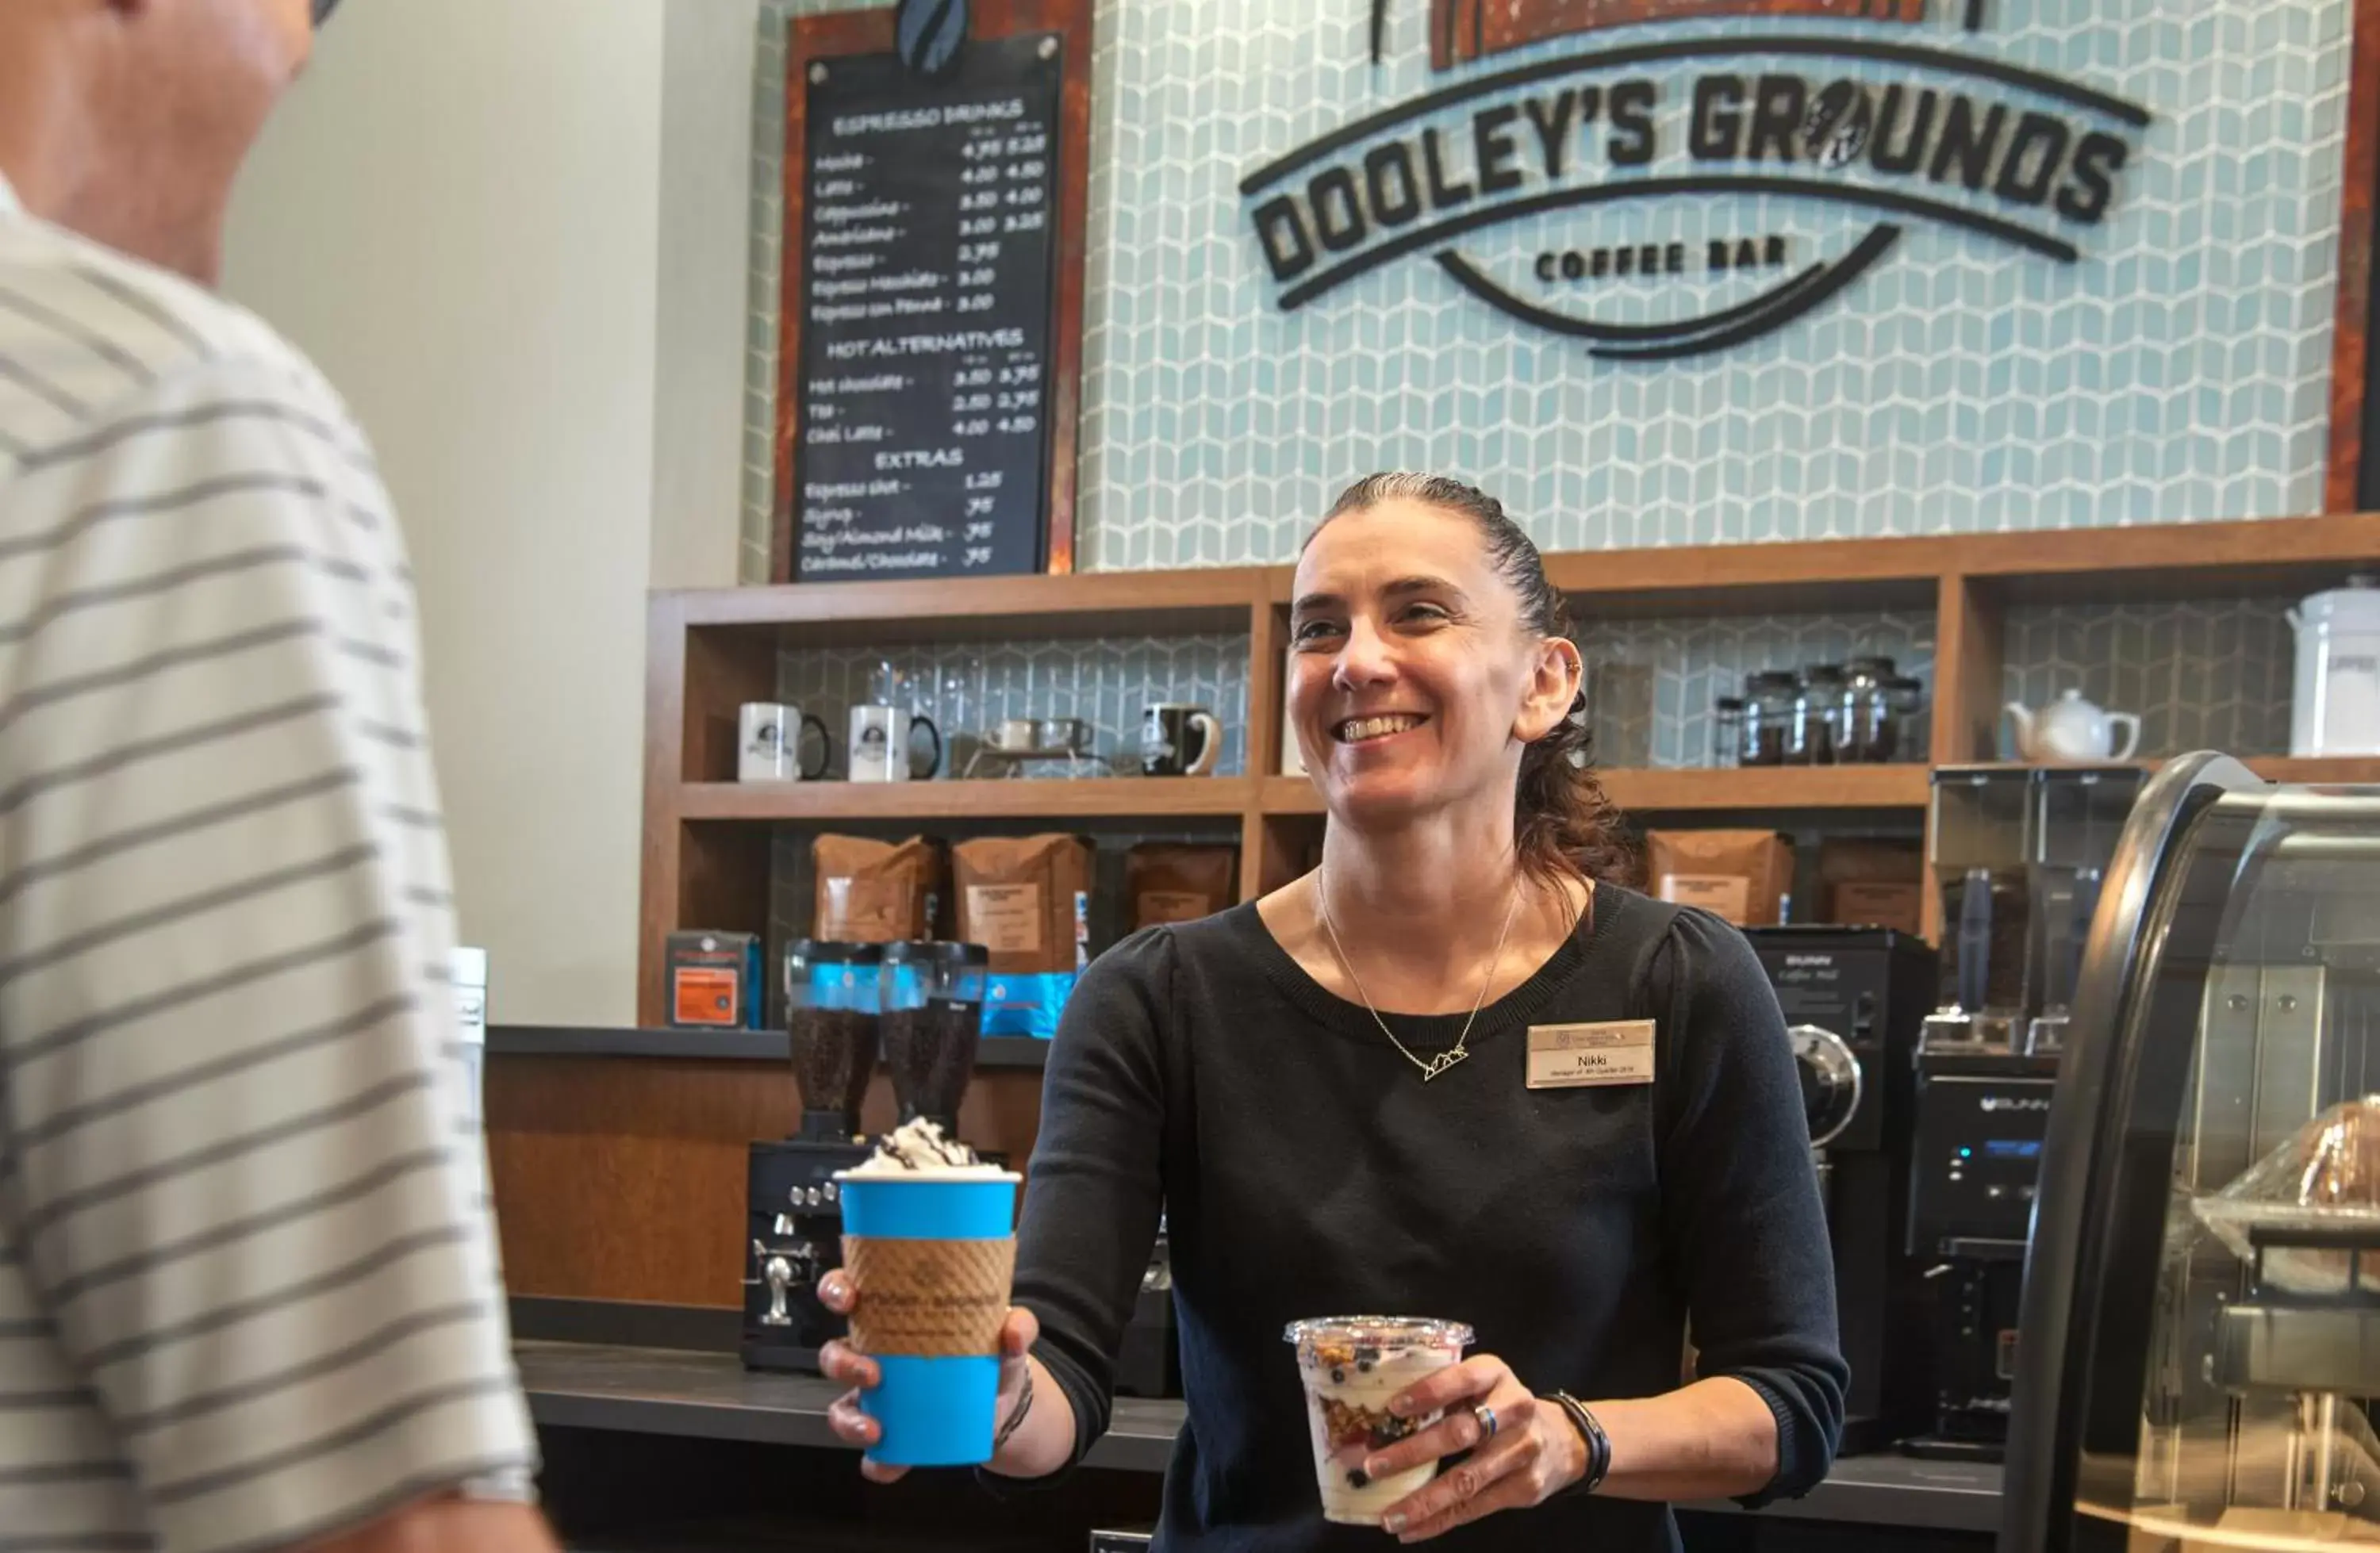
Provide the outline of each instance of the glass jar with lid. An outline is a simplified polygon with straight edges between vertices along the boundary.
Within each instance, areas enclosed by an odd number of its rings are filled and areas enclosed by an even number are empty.
[[[1745,703],[1742,698],[1719,697],[1715,700],[1711,763],[1714,767],[1723,769],[1739,766],[1742,758],[1745,723]]]
[[[1897,722],[1886,686],[1897,671],[1893,658],[1879,655],[1852,658],[1843,665],[1844,680],[1838,723],[1837,759],[1849,763],[1882,762],[1895,759]]]
[[[1801,765],[1832,764],[1838,758],[1838,749],[1842,743],[1840,724],[1846,679],[1844,669],[1840,664],[1817,663],[1806,665],[1799,679],[1795,706],[1787,742],[1786,763]]]
[[[1893,739],[1892,751],[1878,758],[1925,761],[1928,758],[1931,742],[1924,683],[1912,676],[1894,675],[1883,681],[1883,691],[1890,712]]]
[[[1798,690],[1797,677],[1790,671],[1767,671],[1747,675],[1742,723],[1742,763],[1746,766],[1775,766],[1786,763],[1795,713]]]

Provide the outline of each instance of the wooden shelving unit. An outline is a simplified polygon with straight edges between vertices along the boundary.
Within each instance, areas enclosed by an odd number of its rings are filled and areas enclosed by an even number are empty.
[[[2380,784],[2380,758],[2297,758],[2286,757],[2248,757],[2245,763],[2265,780],[2278,783],[2311,785],[2355,784]]]
[[[1321,801],[1305,779],[1276,776],[1291,567],[994,578],[940,583],[877,582],[656,593],[650,601],[639,1019],[660,1023],[662,937],[679,927],[758,927],[768,919],[770,830],[776,823],[920,824],[949,832],[970,821],[1048,820],[1052,826],[1132,820],[1240,828],[1243,888],[1252,896],[1294,873],[1318,831]],[[1249,641],[1248,775],[1219,778],[956,781],[874,785],[827,783],[761,787],[734,783],[737,706],[774,698],[781,649],[972,639],[1128,637],[1244,630]],[[1933,610],[1937,636],[1931,764],[1966,764],[1989,756],[2000,713],[2003,612],[2013,602],[2081,603],[2319,591],[2380,557],[2380,514],[2246,523],[1549,554],[1548,572],[1587,619],[1891,608]],[[1930,785],[1928,764],[1799,769],[1611,770],[1603,774],[1614,800],[1635,813],[1798,816],[1923,809]],[[2380,783],[2380,758],[2314,761],[2253,757],[2251,765],[2272,781]]]
[[[969,818],[1072,820],[1111,819],[1174,819],[1244,815],[1253,801],[1257,782],[1247,776],[1199,778],[1104,777],[1070,780],[932,781],[904,783],[814,783],[783,784],[693,783],[681,788],[680,814],[688,820],[800,821],[897,821]]]
[[[1598,773],[1609,795],[1624,809],[1644,814],[1685,814],[1708,811],[1811,811],[1922,807],[1925,804],[1931,767],[1906,763],[1887,765],[1729,770],[1690,768],[1603,770]],[[1305,777],[1266,778],[1259,802],[1267,817],[1319,816],[1325,811],[1320,795]]]

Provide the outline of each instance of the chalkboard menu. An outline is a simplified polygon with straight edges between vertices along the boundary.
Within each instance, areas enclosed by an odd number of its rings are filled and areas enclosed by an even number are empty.
[[[1057,33],[1027,32],[969,42],[950,74],[929,80],[888,52],[811,60],[806,71],[801,313],[793,456],[794,576],[804,581],[1024,574],[1045,564],[1062,53]]]

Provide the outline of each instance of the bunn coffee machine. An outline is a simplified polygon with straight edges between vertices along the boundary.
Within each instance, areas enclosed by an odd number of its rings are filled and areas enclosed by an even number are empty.
[[[974,1072],[989,955],[983,946],[945,942],[847,943],[804,940],[790,945],[785,961],[789,1049],[804,1110],[795,1137],[749,1145],[742,1357],[749,1368],[815,1371],[819,1347],[844,1330],[843,1320],[819,1304],[819,1281],[841,1262],[842,1216],[835,1173],[864,1162],[874,1151],[860,1129],[861,1108],[880,1053],[903,1122],[924,1116],[955,1137],[958,1107]]]
[[[1989,1049],[1963,1040],[1947,1040],[1929,1025],[1918,1053],[1916,1142],[1905,1251],[1924,1267],[1930,1286],[1936,1396],[1932,1427],[1905,1447],[1910,1454],[1938,1459],[1998,1460],[2006,1438],[2011,1380],[2015,1372],[2018,1304],[2041,1154],[2058,1069],[2057,1056]]]
[[[1900,1230],[1906,1215],[1912,1126],[1913,1059],[1919,1027],[1932,1001],[1937,973],[1932,949],[1889,928],[1780,927],[1747,932],[1775,987],[1791,1031],[1826,1205],[1836,1276],[1840,1337],[1852,1370],[1842,1450],[1849,1454],[1880,1449],[1923,1427],[1929,1413],[1924,1265],[1907,1256]]]
[[[1997,1461],[2004,1448],[2017,1352],[2019,1299],[2046,1131],[2084,943],[2105,875],[2143,779],[2132,767],[1946,768],[1936,774],[1930,831],[1934,870],[1943,895],[1946,949],[1941,1005],[1925,1019],[1918,1050],[1915,1152],[1905,1251],[1925,1261],[1934,1290],[1936,1401],[1933,1428],[1908,1446],[1913,1455]]]

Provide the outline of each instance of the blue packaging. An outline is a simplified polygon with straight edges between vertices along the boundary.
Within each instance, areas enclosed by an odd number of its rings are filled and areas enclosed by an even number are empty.
[[[1077,980],[1077,973],[1071,971],[994,975],[987,979],[981,1031],[986,1036],[1021,1036],[1047,1039],[1054,1037],[1062,1009]]]

